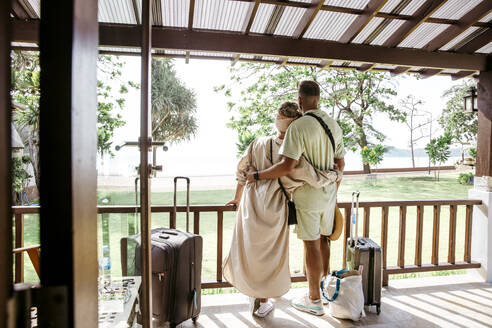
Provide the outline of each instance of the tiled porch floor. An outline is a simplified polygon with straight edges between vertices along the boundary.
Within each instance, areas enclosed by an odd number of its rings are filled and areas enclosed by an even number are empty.
[[[305,327],[352,327],[356,326],[375,327],[492,327],[492,284],[481,283],[474,275],[449,276],[398,280],[390,280],[389,287],[383,289],[382,311],[380,315],[373,313],[375,309],[359,322],[335,319],[326,314],[320,318],[296,310],[289,306],[292,297],[304,293],[306,289],[293,289],[285,296],[276,300],[274,312],[264,319],[253,318],[248,312],[248,306],[246,297],[240,294],[232,294],[204,296],[202,300],[202,311],[196,326],[190,320],[179,326],[184,328],[199,327],[209,328],[228,327],[234,328],[251,327],[269,327],[276,328]]]

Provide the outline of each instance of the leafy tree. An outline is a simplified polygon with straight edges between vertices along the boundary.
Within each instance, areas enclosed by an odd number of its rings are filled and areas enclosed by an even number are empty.
[[[337,120],[344,133],[344,145],[352,151],[384,141],[385,135],[373,126],[374,113],[383,113],[393,120],[404,120],[403,113],[388,103],[388,99],[396,95],[396,91],[391,83],[388,75],[374,72],[360,72],[353,70],[320,70],[316,67],[300,66],[283,66],[279,69],[277,65],[263,64],[243,64],[238,67],[231,68],[231,85],[216,87],[216,91],[222,91],[227,97],[238,99],[233,89],[242,89],[239,94],[240,101],[236,102],[231,100],[228,104],[229,110],[234,114],[227,125],[238,132],[239,138],[238,148],[240,153],[245,149],[245,143],[251,139],[247,135],[260,136],[273,134],[273,124],[277,108],[283,101],[292,101],[297,99],[297,86],[299,81],[308,79],[317,81],[320,85],[322,92],[319,108],[328,112]],[[370,164],[363,164],[365,173],[370,173]]]
[[[444,97],[448,98],[446,105],[442,112],[439,122],[445,132],[447,132],[451,134],[453,141],[461,146],[462,160],[464,160],[465,146],[471,144],[475,144],[478,131],[478,116],[474,113],[468,113],[464,112],[464,103],[463,98],[468,91],[470,87],[477,85],[472,80],[468,80],[461,84],[450,88],[444,93]]]
[[[377,145],[371,148],[370,148],[366,146],[361,150],[361,156],[364,163],[372,165],[377,165],[381,163],[383,159],[384,153],[386,152],[385,148],[381,145]]]
[[[427,129],[423,130],[432,122],[429,118],[428,112],[422,110],[423,101],[416,99],[416,97],[412,95],[408,95],[408,96],[400,101],[401,110],[406,116],[404,123],[409,130],[410,134],[409,140],[409,144],[411,151],[412,166],[415,167],[415,161],[414,150],[416,143],[420,140],[429,136]]]
[[[22,191],[27,187],[27,184],[31,176],[26,169],[26,164],[30,163],[30,159],[28,155],[26,155],[19,157],[12,157],[12,176],[13,174],[12,188],[16,196],[16,204],[22,204],[22,199],[19,194]]]
[[[453,137],[449,132],[445,132],[441,137],[431,139],[429,143],[426,145],[425,150],[427,153],[431,162],[435,165],[438,164],[441,166],[443,162],[447,161],[449,158],[451,153],[450,150],[450,146],[452,143]],[[439,174],[440,170],[437,170],[437,181],[439,181]]]
[[[175,143],[188,140],[196,133],[198,127],[195,115],[197,109],[195,92],[188,88],[180,81],[175,72],[172,60],[164,58],[153,58],[152,63],[151,103],[152,109],[152,136],[154,140]],[[156,149],[154,146],[154,165],[155,163],[155,153]]]
[[[40,80],[39,53],[31,51],[13,51],[11,57],[12,61],[12,96],[14,103],[14,123],[26,131],[24,141],[27,145],[36,183],[39,187],[39,161],[38,157],[39,147],[39,114]],[[124,63],[119,57],[102,55],[98,59],[98,111],[97,115],[98,135],[98,152],[102,157],[105,153],[112,155],[111,149],[114,130],[125,124],[120,115],[114,111],[124,109],[125,103],[124,94],[128,93],[128,87],[139,87],[130,81],[122,80],[122,68]],[[115,83],[119,84],[119,90],[115,93],[112,87]]]

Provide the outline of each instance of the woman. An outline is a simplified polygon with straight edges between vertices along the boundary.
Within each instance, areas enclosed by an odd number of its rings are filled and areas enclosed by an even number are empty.
[[[252,311],[255,316],[264,317],[273,310],[273,304],[268,298],[280,297],[288,291],[291,283],[289,265],[289,230],[287,222],[287,201],[280,187],[278,180],[262,180],[252,183],[246,184],[246,174],[250,165],[260,171],[280,161],[279,150],[288,127],[294,120],[301,116],[298,110],[298,104],[291,102],[285,102],[280,107],[278,111],[275,124],[278,131],[278,136],[258,138],[251,143],[247,151],[238,164],[236,193],[234,199],[225,205],[237,205],[237,219],[232,241],[230,252],[224,261],[223,272],[225,278],[237,289],[250,297]],[[318,188],[334,183],[341,178],[341,173],[337,171],[320,171],[311,166],[305,159],[301,158],[293,173],[286,177],[281,178],[282,184],[290,195],[298,187],[306,183]]]

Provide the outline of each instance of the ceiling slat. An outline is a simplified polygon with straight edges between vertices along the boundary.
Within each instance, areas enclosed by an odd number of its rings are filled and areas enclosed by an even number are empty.
[[[189,14],[188,25],[188,29],[191,30],[193,29],[194,18],[195,4],[195,0],[190,0]]]
[[[250,4],[250,6],[246,15],[246,19],[243,25],[242,29],[244,34],[249,34],[252,25],[256,16],[257,11],[261,1],[259,0],[255,0],[255,2]]]
[[[486,45],[491,42],[492,42],[492,29],[488,29],[467,43],[461,46],[455,50],[456,52],[461,53],[472,53],[478,50]]]
[[[311,0],[311,7],[307,9],[294,31],[293,36],[295,39],[302,38],[306,32],[313,21],[315,17],[320,10],[324,2],[324,0]]]
[[[439,49],[458,36],[470,27],[492,11],[492,0],[484,0],[471,10],[458,21],[458,24],[450,26],[435,38],[428,43],[423,49],[430,51],[434,51]]]
[[[343,34],[338,41],[342,43],[348,43],[352,41],[364,28],[376,14],[389,0],[371,0],[366,6],[362,14],[359,15],[346,30]]]
[[[429,17],[448,0],[427,0],[416,12],[411,20],[407,21],[400,26],[383,44],[383,46],[388,47],[395,47],[405,39],[409,35]]]

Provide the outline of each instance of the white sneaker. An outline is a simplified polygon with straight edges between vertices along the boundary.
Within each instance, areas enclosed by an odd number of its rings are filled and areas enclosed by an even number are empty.
[[[260,306],[259,307],[254,314],[256,316],[262,318],[266,317],[274,308],[274,304],[269,300],[266,301],[268,302],[260,302]]]
[[[323,305],[328,305],[329,303],[329,302],[323,295],[323,293],[321,293],[321,300]]]
[[[319,316],[321,316],[325,314],[321,301],[322,300],[318,300],[317,302],[312,301],[309,297],[308,294],[307,294],[302,297],[296,298],[292,300],[291,305],[298,310]]]

